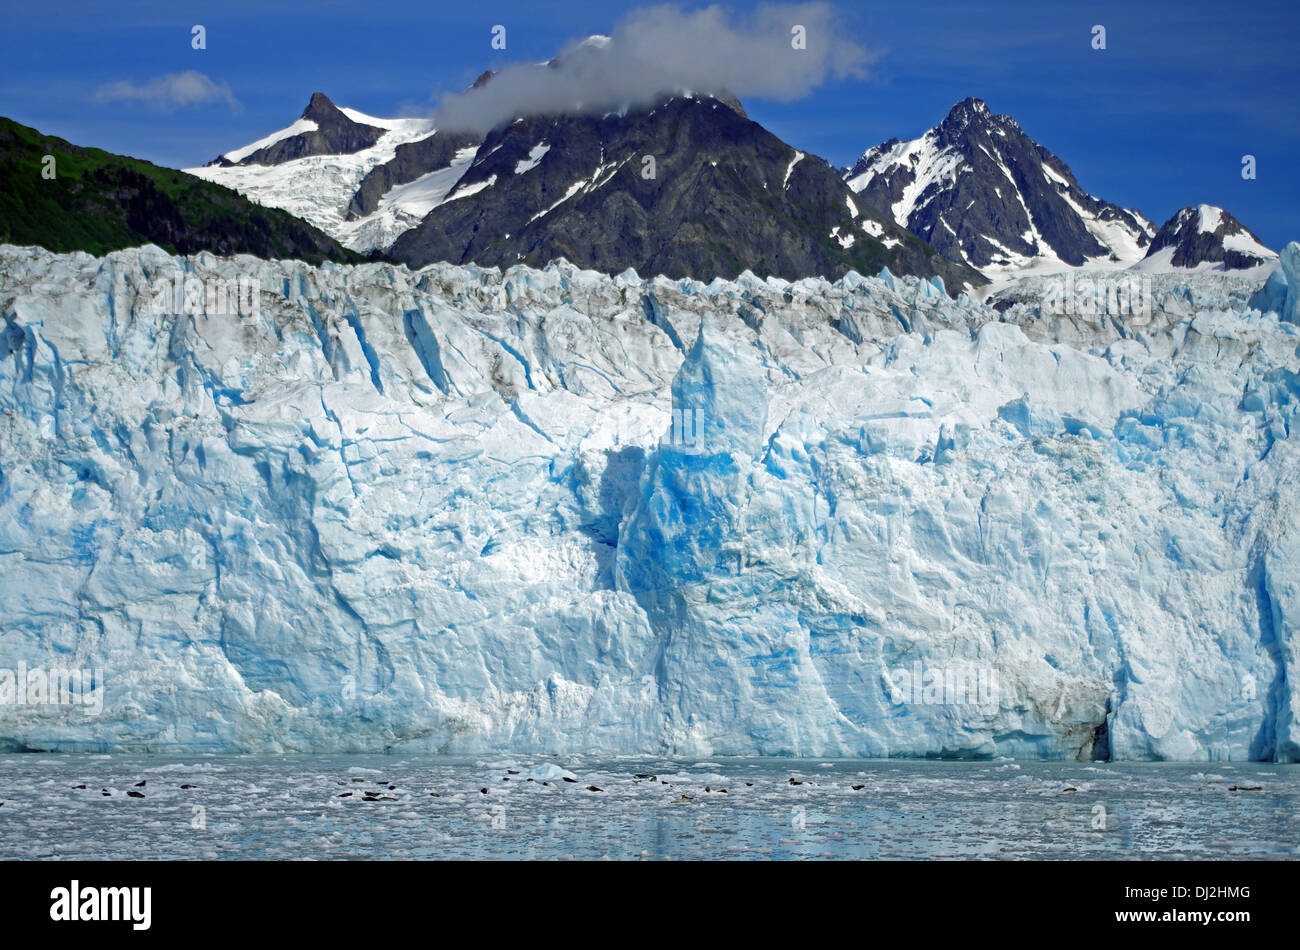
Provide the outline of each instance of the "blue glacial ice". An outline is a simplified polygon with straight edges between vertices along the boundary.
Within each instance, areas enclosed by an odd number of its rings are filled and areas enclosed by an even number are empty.
[[[1280,319],[1293,324],[1300,324],[1300,242],[1290,242],[1279,255],[1279,265],[1270,273],[1264,286],[1250,298],[1249,304],[1252,308],[1277,313]]]
[[[152,247],[95,257],[0,247],[0,669],[102,669],[102,710],[7,700],[0,677],[0,748],[139,751],[484,752],[683,755],[956,756],[1209,760],[1300,760],[1300,527],[1296,506],[1300,455],[1289,437],[1300,395],[1300,327],[1284,319],[1294,304],[1251,309],[1254,284],[1221,273],[1156,277],[1150,323],[1043,313],[1034,277],[1004,313],[909,277],[685,282],[602,276],[558,263],[543,270],[323,265],[167,254]],[[207,289],[256,280],[256,305],[236,313]],[[178,300],[151,288],[177,279],[202,291]]]

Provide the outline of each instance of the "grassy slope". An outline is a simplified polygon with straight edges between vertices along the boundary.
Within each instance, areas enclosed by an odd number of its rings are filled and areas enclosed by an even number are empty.
[[[355,262],[363,259],[316,228],[286,212],[257,205],[228,188],[141,160],[89,148],[82,148],[0,116],[0,243],[42,246],[56,252],[85,251],[96,255],[153,242],[171,253],[190,254],[205,250],[224,255],[246,253],[265,258],[294,258],[317,264],[324,260]],[[56,178],[42,178],[42,159],[48,153],[56,158]]]

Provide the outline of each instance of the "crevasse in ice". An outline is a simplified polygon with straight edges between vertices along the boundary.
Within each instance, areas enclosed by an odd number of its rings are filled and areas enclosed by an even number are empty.
[[[602,276],[558,263],[543,269],[308,265],[135,249],[99,258],[2,247],[0,271],[0,667],[102,669],[103,710],[0,701],[0,745],[10,748],[236,751],[481,750],[898,756],[936,755],[1201,759],[1299,759],[1297,445],[1289,437],[1300,392],[1300,328],[1247,303],[1259,286],[1215,273],[1155,278],[1152,320],[1044,313],[1034,278],[1004,313],[909,277],[686,282]],[[213,290],[242,279],[257,283],[237,308]]]

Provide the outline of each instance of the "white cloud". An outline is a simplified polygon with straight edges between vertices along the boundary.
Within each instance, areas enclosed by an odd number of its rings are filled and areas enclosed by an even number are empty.
[[[434,117],[439,127],[484,132],[519,115],[582,111],[596,113],[647,105],[667,94],[684,91],[789,100],[801,98],[829,79],[864,76],[869,57],[866,50],[848,37],[833,6],[823,2],[758,6],[746,22],[732,22],[726,10],[714,5],[690,13],[671,5],[643,8],[628,14],[605,43],[577,42],[566,47],[551,65],[517,64],[504,67],[484,86],[441,98]],[[792,42],[796,25],[804,29],[807,48],[797,49]]]
[[[171,73],[139,83],[124,80],[102,85],[95,90],[94,97],[96,102],[137,101],[168,111],[191,106],[224,102],[233,109],[238,108],[239,104],[228,84],[216,82],[204,74],[194,70],[178,73]]]

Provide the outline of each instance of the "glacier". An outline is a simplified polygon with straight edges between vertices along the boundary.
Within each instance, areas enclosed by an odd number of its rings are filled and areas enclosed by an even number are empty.
[[[557,261],[543,269],[307,264],[134,249],[95,257],[0,245],[0,669],[102,669],[102,709],[0,700],[0,749],[89,751],[546,753],[1300,761],[1300,524],[1295,503],[1300,454],[1289,436],[1300,397],[1300,328],[1284,285],[1249,303],[1259,284],[1225,274],[1155,275],[1150,321],[1057,314],[1041,307],[1046,278],[1027,278],[997,307],[917,278],[683,280],[597,275]],[[253,289],[246,309],[206,291],[242,281]],[[994,688],[972,696],[951,685],[971,671]]]

